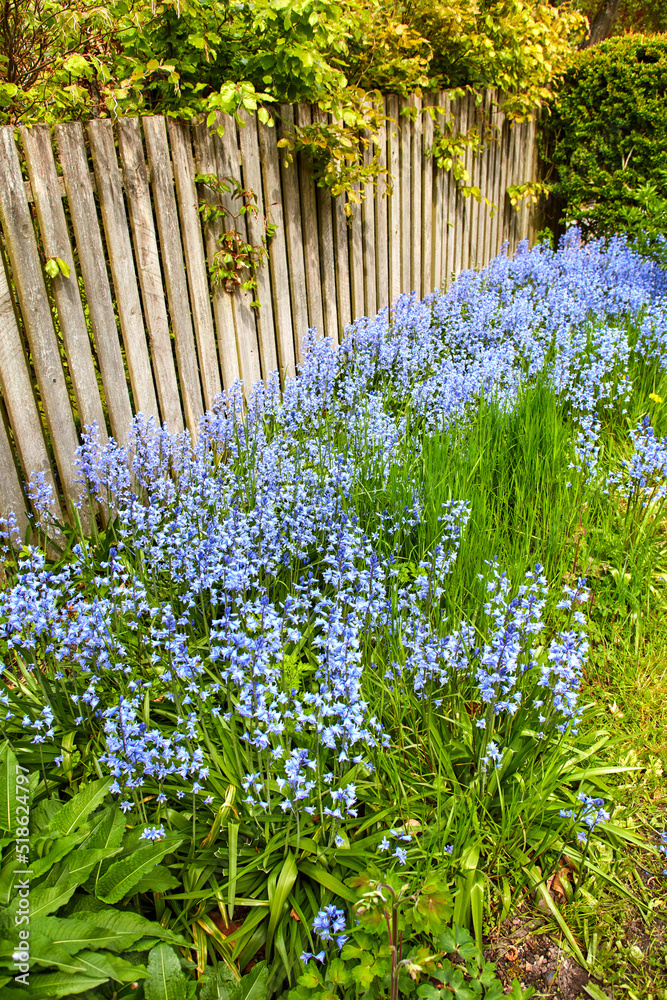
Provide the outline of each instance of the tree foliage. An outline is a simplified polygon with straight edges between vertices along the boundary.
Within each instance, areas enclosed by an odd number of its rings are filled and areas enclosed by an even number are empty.
[[[628,35],[610,39],[578,54],[553,100],[549,117],[545,118],[542,140],[544,155],[552,170],[551,190],[564,202],[563,222],[577,222],[586,232],[601,235],[624,231],[650,241],[667,230],[667,106],[667,39],[659,36]]]
[[[226,0],[114,0],[109,5],[93,0],[0,0],[0,113],[4,122],[25,123],[120,113],[162,112],[184,118],[218,109],[230,111],[271,101],[310,101],[331,112],[361,113],[365,93],[375,90],[405,94],[426,87],[500,87],[509,95],[509,110],[522,115],[542,101],[553,78],[564,71],[569,54],[586,29],[584,19],[567,5],[556,8],[539,0],[303,0],[254,0],[241,4]]]

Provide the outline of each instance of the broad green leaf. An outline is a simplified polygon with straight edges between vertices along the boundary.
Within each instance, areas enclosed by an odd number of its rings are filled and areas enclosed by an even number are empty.
[[[38,879],[50,871],[67,855],[75,850],[85,836],[85,831],[78,831],[68,836],[62,837],[55,841],[44,856],[35,860],[32,864],[33,878]]]
[[[150,938],[157,938],[184,947],[189,945],[185,938],[171,930],[132,911],[121,911],[109,906],[99,910],[91,911],[81,908],[72,915],[72,919],[82,919],[93,924],[97,928],[101,928],[115,935],[113,939],[106,947],[113,947],[113,950],[121,953],[129,949],[143,937]],[[93,902],[98,902],[92,897],[88,898]]]
[[[270,913],[267,934],[267,954],[268,956],[277,923],[283,913],[283,907],[296,880],[298,873],[294,855],[290,853],[285,859],[278,877],[270,907]]]
[[[144,990],[145,1000],[186,1000],[187,992],[187,983],[178,958],[172,948],[165,944],[160,944],[150,952],[147,969],[148,977],[144,983]]]
[[[265,962],[260,962],[253,968],[251,972],[242,978],[237,990],[235,1000],[266,1000],[268,993],[267,987],[268,985],[269,971]]]
[[[138,847],[132,854],[112,864],[98,882],[96,894],[98,898],[108,903],[114,903],[131,893],[144,875],[156,866],[159,861],[178,847],[181,841],[169,838],[153,843],[148,842],[145,846]]]
[[[56,966],[59,970],[70,974],[85,973],[85,969],[76,957],[71,954],[68,949],[56,944],[43,935],[34,933],[31,926],[30,947],[30,962],[40,966],[49,967]]]
[[[107,793],[110,783],[110,779],[99,779],[88,784],[82,789],[53,816],[49,825],[49,832],[54,835],[67,835],[72,833],[87,817],[92,811],[100,805]]]
[[[90,919],[79,919],[75,916],[61,918],[53,916],[47,916],[31,921],[31,933],[42,934],[56,946],[64,948],[72,955],[85,948],[94,949],[103,948],[115,951],[125,951],[145,934],[142,928],[133,931],[101,927],[95,923],[94,914],[90,914]],[[118,916],[127,916],[119,912]],[[131,918],[135,914],[126,914]]]
[[[5,742],[0,750],[0,830],[11,832],[16,828],[17,788],[17,760],[9,744]],[[22,789],[27,793],[27,786],[21,785]]]
[[[154,870],[143,876],[134,888],[133,893],[150,892],[166,892],[181,885],[181,880],[171,874],[165,866],[158,865]]]
[[[31,892],[30,903],[31,920],[36,920],[40,917],[54,912],[69,901],[79,884],[76,880],[67,880],[52,887],[38,887]]]
[[[225,964],[220,963],[216,967],[208,966],[204,974],[198,981],[198,1000],[234,1000],[239,986],[239,981]]]
[[[48,973],[30,976],[30,996],[44,1000],[57,1000],[92,990],[106,982],[106,978],[93,978],[82,975],[70,975],[66,973]],[[27,997],[27,993],[22,994]]]
[[[132,982],[139,979],[145,979],[149,975],[144,965],[135,965],[118,956],[102,952],[98,953],[90,951],[83,951],[77,955],[77,961],[83,965],[85,973],[90,976],[105,975],[110,979],[123,983]]]

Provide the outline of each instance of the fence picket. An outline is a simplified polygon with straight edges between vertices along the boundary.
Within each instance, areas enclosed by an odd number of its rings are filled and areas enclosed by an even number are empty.
[[[41,262],[33,228],[12,126],[0,127],[0,177],[4,178],[0,190],[0,218],[34,368],[40,387],[40,394],[63,490],[67,500],[74,502],[79,494],[75,456],[78,440],[64,374]]]
[[[348,241],[348,218],[345,211],[345,196],[341,194],[333,199],[335,255],[335,266],[337,301],[337,308],[341,335],[352,320],[350,272],[350,261]]]
[[[433,226],[433,247],[432,252],[433,268],[432,281],[434,289],[440,289],[443,283],[444,263],[444,235],[443,231],[446,225],[445,210],[446,177],[447,173],[443,168],[438,168],[432,156],[432,168],[434,177]],[[438,108],[448,108],[448,97],[443,91],[439,91],[435,96],[434,103]],[[438,113],[433,124],[433,137],[437,126],[442,129],[445,119],[444,114]]]
[[[216,345],[208,278],[198,206],[190,127],[170,121],[168,125],[172,164],[178,204],[191,305],[205,409],[210,409],[222,388]]]
[[[422,294],[426,295],[433,291],[433,274],[434,270],[433,251],[433,215],[434,201],[433,160],[430,152],[433,141],[433,120],[430,113],[425,113],[422,120],[422,144],[423,150],[421,167],[422,171],[421,179],[422,193],[421,216],[421,284]],[[424,99],[424,106],[432,106],[435,102],[435,94],[427,94]]]
[[[51,510],[56,519],[62,520],[63,514],[57,494],[51,465],[43,434],[42,426],[33,391],[32,379],[28,369],[15,314],[4,262],[0,253],[0,382],[3,398],[18,451],[23,471],[28,480],[38,473],[43,473],[46,481],[52,487],[54,500]],[[12,497],[15,493],[10,477],[7,481]],[[17,518],[21,511],[15,511]],[[6,515],[4,507],[1,514]]]
[[[314,183],[312,164],[303,152],[298,155],[301,207],[301,216],[308,305],[309,323],[310,328],[316,328],[318,337],[324,337],[324,319],[320,270],[316,188]],[[296,126],[302,127],[312,124],[310,105],[305,104],[297,104],[295,111]]]
[[[363,229],[362,218],[363,211],[361,201],[351,203],[351,215],[348,233],[349,239],[351,299],[352,318],[356,320],[365,314]],[[353,193],[357,196],[361,187],[356,183],[353,187]]]
[[[256,115],[244,112],[245,127],[239,127],[239,135],[244,183],[244,187],[252,189],[255,193],[257,201],[257,215],[247,214],[246,220],[249,242],[253,245],[260,245],[265,237],[265,213],[260,164]],[[265,382],[278,368],[278,357],[273,312],[270,273],[268,267],[262,266],[256,272],[257,287],[256,298],[260,303],[256,317],[262,373]]]
[[[293,334],[293,325],[289,292],[289,279],[278,149],[276,127],[259,123],[258,127],[265,210],[268,221],[276,225],[277,229],[269,244],[269,260],[273,298],[272,302],[279,366],[282,379],[294,377],[296,373]]]
[[[92,155],[106,241],[127,364],[136,411],[160,420],[145,332],[119,171],[111,122],[108,118],[89,122],[87,129]]]
[[[183,252],[165,122],[161,116],[145,116],[142,121],[151,175],[151,182],[167,295],[167,300],[175,346],[176,359],[186,426],[194,437],[197,433],[199,420],[204,413],[194,333],[189,303],[187,282],[183,259]]]
[[[151,201],[147,167],[144,155],[140,123],[137,118],[124,118],[118,120],[118,142],[131,227],[150,346],[151,357],[162,421],[173,434],[184,430],[163,285]]]
[[[21,128],[21,138],[39,225],[45,257],[62,259],[70,269],[70,277],[60,273],[51,282],[71,378],[82,428],[97,423],[101,442],[107,440],[106,421],[98,387],[90,341],[77,280],[73,255],[57,177],[49,126],[38,125],[31,128]]]
[[[398,123],[399,105],[397,96],[391,94],[387,99],[387,162],[391,192],[388,196],[387,215],[389,261],[389,303],[393,303],[401,292],[401,216],[400,193],[400,173],[399,128]]]
[[[411,283],[411,156],[412,126],[409,117],[403,116],[399,118],[400,190],[401,235],[401,292],[408,293],[412,290]],[[399,117],[401,112],[409,107],[409,100],[402,98],[400,102]]]
[[[334,257],[333,208],[330,189],[318,185],[316,193],[320,257],[320,273],[325,334],[335,345],[339,340],[339,332],[336,297],[336,281]],[[320,122],[324,123],[328,122],[328,115],[315,106],[311,111],[313,124]]]
[[[377,311],[377,282],[375,228],[375,193],[373,185],[369,183],[365,185],[365,195],[362,206],[363,259],[365,316],[373,316]],[[369,165],[373,158],[373,150],[369,147],[364,150],[363,158],[365,165]]]
[[[19,479],[4,421],[0,415],[0,517],[7,517],[10,512],[14,514],[21,539],[25,537],[26,530],[28,523],[25,498]]]
[[[241,375],[237,347],[236,327],[231,293],[226,291],[222,283],[209,278],[223,388],[228,389]],[[206,124],[203,122],[193,127],[193,132],[196,174],[214,175],[218,176],[218,167],[212,134]],[[204,241],[210,275],[219,246],[218,240],[222,233],[230,228],[235,228],[230,219],[210,219],[203,224]],[[218,204],[218,194],[208,184],[201,184],[199,193],[204,200],[213,205]],[[234,211],[231,194],[222,198],[223,205],[228,210]],[[246,387],[252,385],[251,381]]]
[[[232,306],[235,319],[237,351],[244,385],[244,390],[247,394],[251,387],[261,379],[261,367],[255,310],[251,304],[255,301],[254,290],[238,288],[232,297]],[[218,115],[218,123],[224,127],[223,135],[213,134],[213,140],[217,158],[219,176],[231,176],[242,186],[242,178],[236,122],[231,115]],[[243,239],[247,240],[248,234],[245,216],[240,216],[235,224]]]
[[[375,200],[376,234],[377,309],[386,308],[390,303],[389,284],[389,251],[387,181],[385,171],[387,167],[387,127],[383,122],[378,131],[379,151],[379,164],[381,171],[377,183],[377,192]],[[385,116],[387,112],[386,99],[382,97],[382,111]]]
[[[411,226],[410,239],[411,258],[410,263],[410,290],[417,292],[418,296],[422,294],[422,173],[423,169],[422,154],[422,99],[411,95],[407,103],[417,111],[411,128],[411,174],[410,207]]]
[[[308,307],[308,297],[304,256],[304,243],[302,227],[298,169],[297,162],[286,165],[281,155],[281,175],[284,209],[284,221],[287,246],[291,304],[294,328],[295,363],[300,364],[303,358],[303,340],[309,328]],[[280,140],[287,138],[294,123],[294,112],[291,105],[279,105],[280,120],[279,129]]]
[[[120,444],[126,444],[132,421],[132,415],[126,375],[120,344],[91,179],[85,148],[81,123],[55,125],[55,132],[75,238],[78,260],[82,275],[96,352],[102,379],[112,435]]]

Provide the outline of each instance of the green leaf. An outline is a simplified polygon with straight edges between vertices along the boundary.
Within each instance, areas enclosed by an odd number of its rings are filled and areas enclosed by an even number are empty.
[[[166,840],[153,843],[148,843],[144,846],[136,848],[130,855],[112,864],[98,882],[96,893],[96,897],[108,903],[115,903],[133,891],[144,875],[156,866],[159,861],[167,854],[175,850],[182,841],[168,838]]]
[[[155,869],[143,876],[134,888],[133,893],[149,892],[156,893],[165,892],[180,886],[182,882],[177,877],[173,876],[165,866],[158,865]]]
[[[341,898],[351,903],[355,903],[357,899],[355,892],[330,873],[325,869],[313,863],[305,861],[301,861],[298,865],[298,870],[334,893]]]
[[[96,924],[91,913],[91,919],[79,919],[75,916],[62,918],[51,916],[47,916],[31,921],[31,933],[44,935],[56,946],[64,948],[72,955],[85,948],[91,949],[106,948],[116,951],[126,950],[132,944],[143,936],[143,928],[133,932],[112,928],[101,927]]]
[[[111,780],[107,778],[97,780],[88,784],[82,789],[53,816],[49,825],[49,833],[67,835],[73,832],[102,801],[107,793]]]
[[[30,976],[30,996],[44,1000],[58,1000],[58,998],[65,998],[94,989],[106,982],[106,978],[92,978],[81,975],[70,975],[66,973],[49,973]]]
[[[276,926],[283,912],[283,907],[296,880],[298,873],[297,866],[293,854],[289,853],[286,857],[277,880],[270,906],[270,913],[267,934],[267,954],[268,956]]]
[[[100,975],[105,975],[110,979],[123,983],[132,982],[139,979],[144,979],[148,977],[149,973],[143,965],[135,965],[116,955],[105,953],[98,954],[93,951],[83,951],[77,955],[77,962],[82,964],[86,973],[91,976]]]
[[[17,786],[17,759],[8,742],[5,742],[0,750],[0,830],[11,832],[16,827]],[[23,786],[26,790],[27,795],[27,786]]]
[[[589,982],[581,987],[594,1000],[609,1000],[608,995],[597,985],[589,980]]]
[[[54,912],[69,901],[79,884],[76,880],[56,884],[51,887],[40,886],[31,892],[30,906],[31,919],[34,920]]]
[[[235,1000],[266,1000],[268,993],[267,986],[268,988],[269,971],[265,962],[261,962],[254,966],[250,973],[242,978],[240,983],[237,988],[237,992],[235,996]]]
[[[60,258],[56,258],[57,265],[60,271],[65,278],[68,278],[70,275],[70,269],[69,265],[65,261]]]
[[[204,974],[198,981],[198,1000],[234,1000],[239,986],[239,982],[230,969],[223,963],[219,963],[216,967],[208,966]]]
[[[104,946],[121,953],[130,949],[143,938],[154,938],[184,947],[189,944],[184,937],[133,911],[121,911],[109,906],[94,911],[81,908],[76,910],[71,919],[82,919],[93,924],[96,929],[102,929],[109,933],[109,943]],[[85,902],[96,903],[95,897],[88,897]]]
[[[56,258],[51,258],[46,261],[44,269],[46,273],[50,278],[54,278],[58,276],[59,270],[58,264]]]
[[[150,952],[147,969],[148,977],[144,983],[144,990],[145,1000],[186,1000],[187,992],[187,983],[178,958],[172,948],[165,944],[160,944]]]

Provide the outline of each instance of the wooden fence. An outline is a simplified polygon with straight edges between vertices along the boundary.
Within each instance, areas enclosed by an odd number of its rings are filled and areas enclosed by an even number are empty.
[[[491,91],[482,102],[498,137],[466,160],[472,181],[498,207],[494,213],[473,198],[464,198],[450,173],[437,168],[429,155],[434,125],[429,115],[400,116],[402,108],[440,104],[463,132],[480,116],[472,97],[450,104],[444,93],[409,99],[386,98],[386,112],[392,120],[381,134],[381,161],[394,181],[389,188],[383,179],[347,219],[344,200],[315,185],[311,165],[304,155],[285,168],[277,142],[290,123],[309,124],[319,112],[307,105],[279,107],[281,125],[269,129],[247,114],[244,128],[224,117],[224,136],[157,117],[56,125],[53,139],[48,127],[21,128],[18,144],[12,127],[0,129],[0,515],[13,509],[23,530],[26,523],[25,481],[40,471],[55,488],[57,515],[65,517],[76,492],[75,452],[82,428],[96,420],[103,434],[125,443],[134,413],[152,415],[174,431],[196,431],[199,418],[222,390],[241,377],[246,387],[275,370],[292,377],[301,358],[304,335],[311,326],[338,342],[348,323],[389,305],[402,292],[428,293],[465,268],[486,264],[507,240],[511,249],[529,233],[529,212],[510,208],[506,188],[535,177],[535,125],[509,127]],[[261,242],[265,216],[277,226],[267,261],[257,271],[259,310],[251,307],[252,293],[210,284],[208,271],[221,223],[202,223],[197,204],[213,192],[195,184],[196,173],[235,177],[257,194],[259,213],[242,218],[238,226],[252,245]],[[45,261],[60,257],[71,274],[45,277]]]

